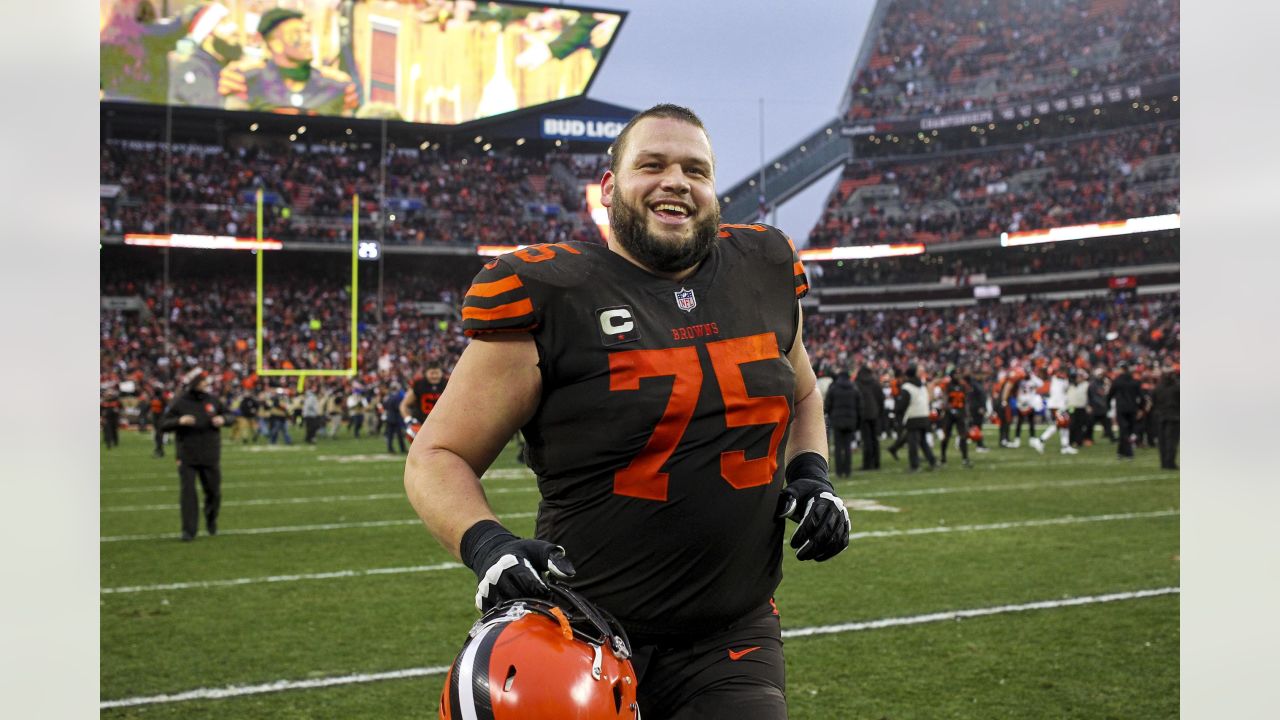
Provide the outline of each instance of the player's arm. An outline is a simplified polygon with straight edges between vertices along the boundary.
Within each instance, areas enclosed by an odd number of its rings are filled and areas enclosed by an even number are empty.
[[[429,415],[408,455],[404,481],[410,502],[436,539],[453,555],[460,558],[460,543],[463,533],[477,521],[497,519],[488,504],[479,479],[518,428],[535,412],[542,388],[535,341],[524,333],[474,339],[460,356],[453,379]]]
[[[785,485],[779,499],[778,515],[796,521],[798,526],[790,541],[798,559],[824,561],[840,553],[849,543],[850,521],[844,503],[837,495],[830,481],[827,460],[827,438],[823,412],[823,402],[802,338],[803,321],[801,309],[797,303],[798,326],[796,338],[788,356],[795,372],[794,411],[786,452]]]
[[[412,417],[412,410],[414,406],[418,401],[416,394],[411,387],[405,394],[399,405],[399,410],[402,417],[407,418]]]
[[[817,452],[825,459],[828,453],[827,436],[824,420],[824,401],[817,387],[817,380],[803,342],[803,319],[802,312],[797,303],[798,324],[796,338],[787,356],[795,372],[794,405],[793,420],[784,458],[789,462],[798,454],[807,450]]]
[[[519,538],[502,526],[486,500],[479,478],[518,429],[533,415],[540,399],[541,382],[536,345],[530,335],[514,334],[474,340],[461,355],[451,380],[410,449],[405,474],[405,486],[410,501],[429,530],[450,553],[464,562],[477,576],[476,608],[484,611],[509,598],[545,595],[549,592],[542,578],[544,572],[563,578],[575,574],[561,547],[541,540]]]

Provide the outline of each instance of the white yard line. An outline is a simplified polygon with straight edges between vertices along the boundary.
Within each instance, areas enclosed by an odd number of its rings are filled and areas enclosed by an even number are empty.
[[[861,532],[850,533],[851,540],[870,538],[878,538],[964,532],[972,532],[1046,526],[1079,524],[1083,523],[1154,518],[1175,516],[1179,515],[1179,510],[1163,510],[1149,512],[1110,514],[1090,516],[1068,516],[1035,520],[982,524],[978,524]]]
[[[874,492],[859,491],[848,493],[868,497],[884,497],[934,495],[977,492],[996,492],[1008,490],[1027,490],[1121,484],[1161,479],[1173,479],[1167,473],[1103,478],[974,486],[957,486],[903,490],[890,490]],[[222,507],[304,504],[383,500],[406,497],[402,492],[360,495],[278,498],[224,501]],[[177,503],[163,504],[111,506],[101,507],[101,512],[123,512],[170,511],[178,509]],[[485,494],[537,493],[537,487],[487,488]],[[845,483],[835,483],[839,487]]]
[[[791,638],[840,633],[963,619],[1034,610],[1041,610],[1154,597],[1181,593],[1177,586],[1153,589],[1041,601],[1015,605],[1006,605],[986,608],[946,611],[914,616],[892,618],[786,630],[782,632],[783,638]]]
[[[344,570],[318,573],[175,583],[108,588],[101,589],[101,594],[133,593],[163,590],[177,590],[310,580],[318,580],[355,577],[369,575],[384,575],[428,572],[462,568],[457,562],[434,565],[366,570]],[[851,539],[863,539],[943,533],[974,532],[1097,522],[1146,519],[1178,515],[1176,509],[1150,512],[1100,515],[1092,516],[1068,516],[1055,518],[1005,522],[981,525],[925,527],[851,534]]]
[[[408,519],[303,525],[221,530],[219,536],[253,535],[321,531],[346,529],[388,527],[412,525],[421,525],[423,521],[416,519]],[[163,533],[159,534],[143,534],[99,537],[101,543],[114,542],[175,539],[176,535],[173,533]],[[535,512],[499,514],[503,520],[536,517]]]
[[[403,478],[398,474],[393,477],[379,476],[370,476],[368,469],[354,468],[344,468],[340,470],[304,470],[301,474],[324,476],[320,479],[295,481],[239,482],[223,482],[222,489],[268,489],[371,482],[391,483],[399,487]],[[175,492],[178,483],[172,482],[160,485],[134,486],[100,490],[102,495]],[[514,471],[504,470],[490,471],[483,476],[482,481],[486,483],[519,480],[532,480],[536,477],[531,471],[525,470],[522,474],[518,469]],[[154,477],[171,478],[176,480],[176,473],[168,473]],[[280,473],[280,469],[273,469],[267,472],[254,474]],[[133,478],[153,477],[140,475]]]
[[[1180,594],[1178,586],[1161,588],[980,608],[955,610],[912,616],[783,630],[783,638],[793,638],[905,626],[1037,610],[1046,610]],[[377,673],[357,674],[302,680],[280,680],[254,685],[227,686],[219,688],[201,688],[175,693],[100,701],[100,709],[231,698],[260,694],[365,683],[446,674],[450,668],[447,664]]]

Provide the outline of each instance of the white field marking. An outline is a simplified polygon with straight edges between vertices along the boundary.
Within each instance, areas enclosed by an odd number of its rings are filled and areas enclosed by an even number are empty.
[[[976,525],[954,526],[944,526],[858,533],[851,533],[850,539],[878,538],[939,533],[975,532],[984,531],[1108,521],[1145,519],[1178,515],[1176,509],[1151,512],[1103,515],[1095,516],[1070,516],[1055,518]],[[102,589],[103,594],[126,592],[135,592],[251,584],[265,582],[282,582],[287,580],[320,579],[351,577],[363,574],[391,574],[443,570],[463,566],[447,563],[442,566],[426,566],[375,571],[357,571],[349,570],[311,575],[277,576],[286,580],[267,578],[245,578],[233,580],[192,582]],[[505,519],[513,516],[501,516]]]
[[[280,505],[386,500],[393,499],[406,499],[404,491],[393,493],[383,493],[364,495],[348,495],[313,497],[301,497],[270,499],[262,499],[231,501],[222,501],[222,507],[243,506]],[[101,512],[127,512],[173,510],[178,508],[178,504],[157,504],[153,505],[139,505],[102,507]]]
[[[407,495],[402,491],[391,493],[377,493],[365,495],[346,495],[313,497],[267,498],[221,502],[223,507],[278,505],[294,505],[303,504],[372,501],[395,499],[405,499]],[[101,507],[101,512],[132,512],[170,510],[178,509],[178,504],[156,504],[152,505],[134,505]],[[536,487],[529,488],[503,488],[487,490],[485,494],[504,494],[538,492]]]
[[[318,455],[315,459],[322,462],[353,463],[394,462],[403,465],[405,462],[405,456],[396,454],[353,454],[349,455]]]
[[[783,639],[913,625],[950,620],[959,620],[1015,612],[1051,609],[1154,597],[1180,593],[1180,586],[1153,589],[1041,601],[1022,604],[940,612],[920,615],[815,627],[798,628],[782,631]]]
[[[223,482],[222,489],[262,488],[267,489],[375,482],[388,482],[393,480],[397,484],[401,482],[400,476],[381,476],[369,475],[367,471],[352,469],[345,472],[356,472],[353,476],[330,470],[313,470],[303,471],[303,475],[321,475],[322,479],[294,481],[262,482]],[[162,485],[138,486],[100,490],[102,495],[117,494],[132,494],[154,492],[174,492],[177,488],[176,482]],[[536,477],[530,472],[517,476],[506,475],[512,471],[499,470],[487,472],[481,479],[484,483],[517,480],[528,480]],[[160,477],[168,478],[172,476],[176,479],[176,473],[166,473]],[[280,469],[273,469],[267,474],[280,472]]]
[[[1157,597],[1181,593],[1177,586],[1100,595],[1077,597],[984,608],[965,609],[911,616],[842,624],[789,629],[782,632],[782,638],[794,638],[878,629],[889,627],[914,625],[1018,612],[1024,612]],[[304,680],[281,680],[255,685],[227,686],[220,688],[203,688],[172,694],[117,699],[100,702],[100,709],[239,697],[266,693],[306,689],[446,674],[451,666],[436,666],[415,668],[372,674],[356,674]]]
[[[267,453],[290,452],[306,451],[313,452],[318,448],[313,445],[298,444],[280,445],[267,444],[263,445],[242,446],[238,451],[245,453]]]
[[[894,513],[900,512],[899,508],[880,504],[878,501],[865,499],[851,499],[844,502],[847,510],[866,511],[893,512]]]
[[[396,520],[372,521],[272,527],[220,530],[219,536],[254,535],[364,528],[391,527],[422,524],[420,519],[402,519]],[[100,537],[100,543],[131,541],[143,541],[173,539],[174,533],[163,533],[159,534],[144,534]],[[499,514],[500,518],[505,520],[535,517],[537,512]]]
[[[883,497],[931,495],[977,492],[997,492],[1011,490],[1030,490],[1101,485],[1109,485],[1170,478],[1161,474],[1089,479],[978,486],[960,486],[858,493],[871,498]],[[352,495],[223,501],[223,507],[244,506],[285,505],[385,500],[405,497],[403,492],[362,495]],[[150,505],[102,506],[101,512],[171,511],[178,508],[178,504],[156,504]],[[526,493],[539,491],[536,487],[486,489],[487,494]]]
[[[958,486],[915,489],[892,490],[871,492],[860,491],[859,494],[871,497],[890,497],[932,495],[977,492],[997,492],[1009,490],[1030,490],[1123,484],[1169,478],[1169,475],[1159,474],[1141,475],[1056,481],[1002,484],[978,486]]]
[[[930,527],[859,532],[851,533],[850,539],[878,538],[946,533],[968,532],[1062,525],[1109,521],[1143,519],[1173,516],[1179,515],[1180,511],[1171,509],[1149,512],[1112,514],[1091,516],[1070,516],[1033,520],[996,523]]]
[[[446,562],[441,564],[406,567],[380,568],[358,570],[344,570],[327,572],[218,580],[186,582],[141,586],[129,586],[101,589],[101,595],[171,590],[199,589],[269,583],[293,582],[307,580],[322,580],[397,574],[429,572],[465,568],[461,563]]]
[[[302,680],[283,680],[252,686],[228,686],[221,688],[204,688],[174,694],[122,699],[100,702],[100,709],[203,700],[212,700],[284,691],[309,689],[437,675],[447,673],[451,666],[413,668],[379,673],[359,674]]]

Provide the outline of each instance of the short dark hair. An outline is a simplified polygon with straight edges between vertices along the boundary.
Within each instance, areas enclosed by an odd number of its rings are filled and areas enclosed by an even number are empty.
[[[616,173],[618,160],[624,152],[627,138],[632,128],[641,120],[652,117],[673,119],[683,121],[696,127],[707,133],[705,126],[700,119],[692,110],[675,104],[663,103],[654,106],[635,115],[624,127],[619,133],[609,148],[610,159],[608,170]]]

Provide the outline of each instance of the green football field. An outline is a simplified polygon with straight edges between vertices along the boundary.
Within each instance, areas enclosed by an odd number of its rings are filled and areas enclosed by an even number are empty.
[[[789,552],[777,597],[786,639],[789,710],[792,718],[1175,718],[1179,711],[1179,473],[1159,470],[1156,450],[1140,449],[1134,462],[1119,462],[1106,441],[1075,456],[1039,455],[1024,446],[974,455],[974,469],[961,468],[957,452],[939,472],[905,473],[906,464],[884,456],[885,469],[836,483],[851,510],[854,535],[848,550],[826,564],[798,563]],[[474,576],[443,551],[420,524],[403,494],[403,455],[387,455],[382,439],[320,438],[315,446],[224,445],[221,534],[180,543],[173,446],[164,459],[151,458],[151,436],[125,431],[120,448],[101,452],[101,715],[112,718],[433,718],[444,675],[474,619]],[[484,478],[490,503],[517,534],[531,534],[538,497],[533,476],[516,462],[512,445]]]

